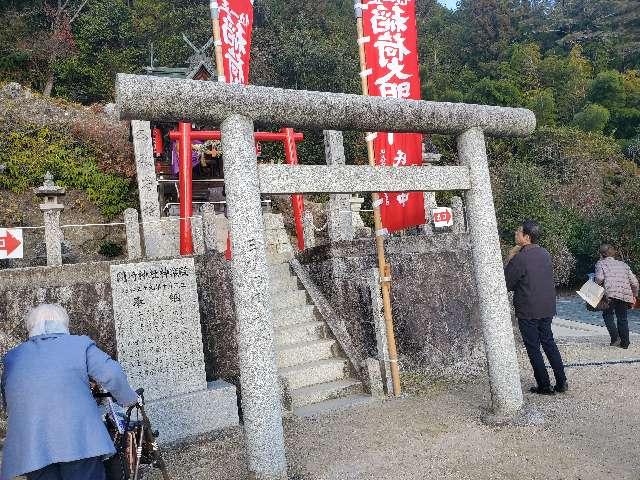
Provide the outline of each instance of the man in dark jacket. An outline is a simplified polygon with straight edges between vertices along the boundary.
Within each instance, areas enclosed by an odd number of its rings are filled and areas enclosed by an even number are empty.
[[[525,221],[515,232],[516,247],[510,252],[505,269],[505,277],[508,290],[514,292],[514,307],[523,339],[534,373],[537,385],[531,388],[531,392],[546,395],[567,391],[568,387],[562,359],[554,339],[551,327],[552,319],[556,313],[556,297],[552,261],[549,252],[537,244],[540,233],[539,225],[532,221]],[[544,351],[554,372],[556,386],[552,389],[541,351],[540,345]]]

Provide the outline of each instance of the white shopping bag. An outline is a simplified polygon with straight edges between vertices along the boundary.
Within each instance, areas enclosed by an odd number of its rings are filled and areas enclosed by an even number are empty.
[[[595,309],[603,297],[605,292],[604,288],[596,283],[590,279],[585,283],[577,293],[582,299]]]

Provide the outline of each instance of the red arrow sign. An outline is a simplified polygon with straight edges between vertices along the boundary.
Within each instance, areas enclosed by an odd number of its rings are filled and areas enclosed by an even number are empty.
[[[0,238],[0,250],[5,250],[7,256],[11,255],[21,244],[21,241],[14,237],[8,229],[6,232],[6,236]]]
[[[450,208],[442,207],[443,208],[433,209],[432,211],[432,215],[434,226],[440,228],[444,227],[451,226],[453,218],[452,212]]]
[[[442,211],[444,212],[439,212],[435,214],[434,219],[434,221],[439,223],[441,222],[445,222],[447,223],[451,220],[452,216],[450,212],[448,211]]]

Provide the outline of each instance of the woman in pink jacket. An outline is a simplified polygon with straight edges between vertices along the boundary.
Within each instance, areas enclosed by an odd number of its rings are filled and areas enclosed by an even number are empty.
[[[600,248],[600,258],[595,267],[595,282],[605,287],[605,295],[609,300],[609,307],[603,311],[603,317],[611,338],[611,345],[626,349],[629,345],[629,330],[627,316],[627,310],[634,305],[638,296],[639,283],[637,278],[626,263],[615,259],[616,251],[611,245],[603,244]],[[614,320],[614,313],[617,320],[617,326]]]

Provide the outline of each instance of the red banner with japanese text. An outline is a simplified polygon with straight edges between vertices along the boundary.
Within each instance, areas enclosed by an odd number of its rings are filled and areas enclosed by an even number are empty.
[[[369,95],[405,99],[421,99],[418,62],[415,0],[363,0],[361,5],[363,17],[364,44],[367,70],[361,74],[367,76]],[[426,223],[423,192],[380,192],[382,224],[390,232],[396,231]],[[379,132],[373,134],[376,165],[400,166],[422,165],[422,134],[390,133]]]
[[[218,0],[218,5],[225,79],[227,83],[234,83],[247,84],[249,77],[250,54],[253,19],[253,0]]]

